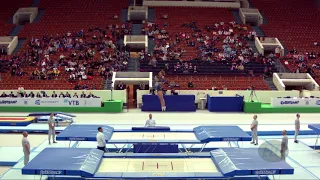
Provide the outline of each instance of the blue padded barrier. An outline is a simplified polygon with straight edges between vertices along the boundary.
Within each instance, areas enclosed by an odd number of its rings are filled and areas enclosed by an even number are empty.
[[[195,99],[195,95],[164,95],[164,99],[166,104],[166,111],[196,111]],[[143,102],[141,109],[143,111],[162,111],[159,98],[155,95],[143,95],[142,98],[142,104]]]
[[[320,124],[311,124],[307,126],[309,127],[308,128],[313,130],[316,134],[320,134]]]
[[[104,153],[105,152],[95,149],[91,149],[83,148],[79,149],[71,148],[46,148],[41,152],[25,166],[22,170],[22,174],[37,175],[64,175],[77,176],[92,177],[100,165],[100,162]]]
[[[132,131],[137,132],[158,132],[156,131],[164,132],[168,132],[170,131],[170,127],[164,126],[156,126],[154,127],[132,127]]]
[[[243,103],[244,97],[242,96],[211,96],[207,95],[207,107],[210,112],[243,112]]]
[[[274,160],[267,161],[261,158],[256,148],[247,148],[243,149],[237,148],[224,148],[220,149],[214,150],[210,152],[212,157],[213,161],[219,169],[223,174],[225,176],[229,176],[231,177],[236,176],[259,175],[265,175],[288,174],[294,174],[294,169],[284,161],[280,161],[280,158],[269,149],[265,148],[265,151],[269,158],[274,158]],[[259,150],[261,153],[261,147]]]
[[[102,127],[103,128],[103,132],[107,141],[111,138],[114,131],[114,128],[109,126],[103,125],[74,125],[74,124],[69,126],[59,134],[56,138],[57,140],[64,141],[96,141],[96,136],[98,131],[98,127]]]
[[[198,140],[200,140],[201,142],[205,142],[224,141],[251,141],[252,138],[240,128],[237,126],[199,126],[195,128],[194,127],[194,132]]]

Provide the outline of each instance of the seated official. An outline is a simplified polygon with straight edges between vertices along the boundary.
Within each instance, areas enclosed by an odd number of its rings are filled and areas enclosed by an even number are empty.
[[[53,93],[51,96],[53,98],[57,98],[58,96],[55,92],[54,90]]]
[[[13,98],[18,96],[14,95],[14,94],[11,90],[11,92],[8,97],[13,97]]]
[[[29,95],[30,98],[34,98],[35,96],[35,94],[31,91]]]
[[[59,96],[59,98],[64,98],[66,96],[61,92]]]
[[[8,95],[4,92],[3,92],[0,97],[8,97]]]
[[[78,97],[77,93],[74,93],[73,98],[78,98]]]
[[[85,91],[83,91],[80,97],[81,98],[86,98],[86,94],[83,92]]]
[[[42,97],[49,97],[44,90],[42,93]]]
[[[191,88],[195,87],[194,86],[192,82],[193,81],[189,81],[188,83],[188,87]]]
[[[71,98],[71,96],[68,92],[65,94],[65,98]]]
[[[38,92],[37,93],[36,97],[38,98],[42,98],[41,94]]]
[[[156,123],[155,120],[152,119],[152,114],[149,114],[149,118],[146,122],[145,127],[155,127]]]

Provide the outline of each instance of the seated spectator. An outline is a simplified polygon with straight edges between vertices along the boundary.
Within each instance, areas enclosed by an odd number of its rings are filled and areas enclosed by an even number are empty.
[[[53,98],[57,98],[58,96],[55,92],[54,90],[51,96]]]
[[[189,81],[188,83],[188,87],[191,88],[195,87],[194,86],[192,82],[193,81]]]
[[[29,95],[30,98],[34,98],[35,96],[35,95],[32,90]]]
[[[36,97],[38,98],[42,98],[41,94],[39,93],[41,92],[37,92]]]
[[[198,71],[197,66],[194,66],[193,69],[193,73],[198,73]]]
[[[145,86],[144,82],[141,82],[139,86],[140,91],[141,90],[145,90]]]
[[[113,19],[118,19],[118,15],[116,13],[113,17]]]
[[[227,90],[227,87],[224,85],[222,86],[223,90]]]
[[[74,93],[73,98],[78,98],[78,97],[77,93]]]
[[[80,98],[86,98],[86,95],[83,90],[82,93],[80,96]]]
[[[238,66],[238,70],[243,71],[244,69],[244,68],[243,64],[241,64]]]
[[[25,88],[20,85],[18,89],[18,93],[24,93],[25,90],[23,89]]]
[[[171,95],[178,95],[178,94],[172,87],[171,91]]]
[[[59,96],[59,98],[64,98],[65,96],[62,91]]]
[[[8,95],[4,92],[3,92],[0,97],[8,97]]]
[[[124,90],[125,88],[122,82],[119,82],[118,87],[119,90]]]
[[[168,14],[165,14],[163,15],[162,16],[163,19],[168,19]]]
[[[71,95],[67,92],[66,91],[65,98],[71,98]]]

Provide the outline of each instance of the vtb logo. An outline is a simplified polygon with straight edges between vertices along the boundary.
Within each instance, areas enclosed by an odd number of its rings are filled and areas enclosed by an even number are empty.
[[[76,105],[76,106],[80,104],[79,101],[76,100],[67,101],[69,102],[69,105]]]

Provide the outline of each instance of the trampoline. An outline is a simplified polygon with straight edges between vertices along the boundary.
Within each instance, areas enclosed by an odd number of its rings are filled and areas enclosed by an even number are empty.
[[[53,112],[54,118],[57,124],[58,127],[59,125],[59,123],[64,122],[69,124],[73,123],[73,118],[77,116],[71,114],[60,112]],[[50,117],[51,112],[34,112],[36,113],[31,113],[27,116],[34,116],[37,122],[47,122]]]
[[[314,147],[315,150],[318,142],[318,141],[320,133],[320,124],[311,124],[307,126],[309,127],[308,128],[312,129],[317,135],[316,141]]]
[[[229,148],[217,149],[207,153],[197,153],[149,154],[115,154],[111,153],[105,154],[101,151],[96,149],[78,148],[47,148],[41,152],[22,169],[22,174],[31,175],[51,175],[67,179],[73,176],[79,176],[92,179],[105,178],[144,179],[148,178],[169,179],[186,178],[190,179],[211,178],[228,179],[237,176],[254,176],[273,175],[294,174],[294,169],[284,161],[270,162],[265,161],[260,157],[257,149],[253,148],[240,149],[238,148]]]
[[[238,146],[238,141],[251,141],[251,137],[238,126],[200,126],[196,127],[192,130],[187,131],[176,131],[172,130],[168,127],[139,128],[135,127],[129,130],[120,130],[118,131],[109,126],[103,125],[83,125],[71,124],[56,137],[57,141],[96,141],[97,127],[103,127],[105,137],[108,144],[113,144],[121,152],[125,146],[129,144],[131,145],[129,149],[133,147],[134,152],[153,153],[176,153],[180,150],[177,145],[182,145],[187,153],[188,151],[183,144],[191,144],[190,150],[195,144],[203,144],[199,151],[201,152],[209,142],[219,142],[223,141],[228,142],[231,147],[230,142],[235,141]],[[123,148],[118,148],[116,144],[124,144]]]
[[[0,126],[26,126],[30,124],[35,121],[35,118],[33,117],[0,117]]]

